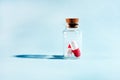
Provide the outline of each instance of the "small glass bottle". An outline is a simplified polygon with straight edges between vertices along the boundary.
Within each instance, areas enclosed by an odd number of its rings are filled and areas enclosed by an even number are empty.
[[[64,31],[63,30],[64,40],[64,57],[67,58],[80,58],[82,50],[82,34],[79,30],[78,21],[80,20],[77,18],[66,18],[67,25]]]

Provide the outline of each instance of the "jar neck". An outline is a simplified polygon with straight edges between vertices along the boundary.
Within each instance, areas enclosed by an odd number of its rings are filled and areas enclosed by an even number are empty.
[[[68,28],[67,26],[66,30],[74,31],[79,29],[77,28]]]

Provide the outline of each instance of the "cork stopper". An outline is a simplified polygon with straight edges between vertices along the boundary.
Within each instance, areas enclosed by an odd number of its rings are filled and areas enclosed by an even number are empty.
[[[78,28],[78,23],[79,19],[77,18],[66,18],[66,21],[68,25],[67,27],[70,28]]]

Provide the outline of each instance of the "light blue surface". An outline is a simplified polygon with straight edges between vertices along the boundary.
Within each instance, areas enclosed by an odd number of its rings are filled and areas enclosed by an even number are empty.
[[[18,1],[16,0],[1,0],[0,3],[0,80],[74,80],[120,80],[120,58],[119,60],[120,54],[120,36],[119,38],[120,32],[120,9],[119,0],[57,0],[59,1],[53,0],[29,0],[31,1],[23,0]],[[21,58],[13,57],[16,55],[26,54],[33,55],[42,55],[40,54],[49,55],[62,55],[63,43],[63,39],[62,32],[66,24],[64,19],[68,17],[76,17],[80,18],[80,26],[83,33],[83,54],[79,60],[45,59],[25,58]]]

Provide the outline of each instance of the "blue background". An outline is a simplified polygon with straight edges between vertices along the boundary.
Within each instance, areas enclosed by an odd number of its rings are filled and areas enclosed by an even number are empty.
[[[119,60],[120,54],[120,31],[119,33],[120,27],[120,9],[119,0],[28,0],[0,0],[0,80],[23,80],[27,79],[32,80],[68,80],[106,80],[120,80],[120,64]],[[79,60],[61,60],[57,59],[53,60],[47,59],[27,59],[17,58],[13,55],[30,54],[37,55],[41,54],[48,55],[63,55],[63,36],[62,32],[66,26],[65,19],[69,17],[77,17],[81,20],[79,23],[81,28],[80,28],[83,33],[83,54]]]

